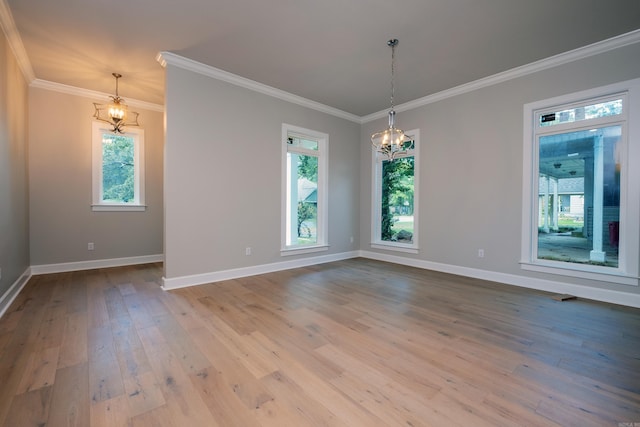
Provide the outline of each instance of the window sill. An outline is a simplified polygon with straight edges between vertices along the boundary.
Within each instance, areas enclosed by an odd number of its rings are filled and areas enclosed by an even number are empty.
[[[520,264],[523,270],[559,275],[568,276],[598,281],[633,286],[639,286],[640,278],[626,274],[617,270],[609,272],[597,271],[587,271],[583,268],[569,266],[546,265],[544,264],[521,261]]]
[[[104,205],[92,205],[91,207],[92,211],[100,212],[111,211],[130,211],[128,212],[137,211],[135,212],[142,211],[146,211],[147,206],[145,205]]]
[[[286,248],[280,250],[281,256],[290,256],[294,255],[310,253],[326,251],[329,249],[329,245],[315,245],[317,246],[295,247]]]
[[[377,242],[375,243],[371,243],[371,248],[376,249],[386,250],[393,251],[416,254],[419,253],[419,249],[415,246],[410,245],[396,244],[389,242]]]

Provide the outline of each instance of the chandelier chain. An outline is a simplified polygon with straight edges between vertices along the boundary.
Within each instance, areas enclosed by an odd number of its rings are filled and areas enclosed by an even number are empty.
[[[394,101],[395,87],[394,83],[395,71],[395,48],[398,43],[398,39],[391,39],[393,40],[389,40],[388,44],[391,48],[392,50],[391,73],[391,96],[390,101],[392,111],[394,108]]]

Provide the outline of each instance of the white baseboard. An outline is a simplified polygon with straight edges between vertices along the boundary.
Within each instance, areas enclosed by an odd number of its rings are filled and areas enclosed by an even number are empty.
[[[550,292],[558,294],[568,294],[583,298],[632,307],[640,308],[640,294],[630,293],[554,281],[521,276],[478,269],[445,264],[366,251],[360,251],[359,256],[366,258],[431,270],[496,282],[532,289]]]
[[[27,268],[25,271],[13,284],[0,298],[0,318],[2,317],[29,280],[31,277],[31,269]]]
[[[358,257],[359,255],[358,251],[353,251],[335,254],[310,257],[293,260],[240,268],[193,275],[183,276],[172,278],[162,278],[163,282],[162,289],[169,290],[227,280],[279,271],[337,261]]]
[[[31,274],[36,275],[45,274],[66,272],[115,267],[141,264],[158,262],[162,262],[164,259],[164,254],[158,254],[156,255],[152,255],[96,260],[84,261],[65,263],[38,265],[31,266]]]

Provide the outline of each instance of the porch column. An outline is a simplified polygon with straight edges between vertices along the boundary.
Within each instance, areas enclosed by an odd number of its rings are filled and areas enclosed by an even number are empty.
[[[559,211],[560,207],[558,197],[558,178],[554,178],[550,181],[552,182],[553,192],[552,220],[551,225],[552,230],[557,232],[559,230],[558,221]]]
[[[604,262],[606,253],[602,251],[603,223],[603,193],[604,171],[604,160],[603,135],[600,131],[594,138],[594,159],[593,182],[593,217],[592,221],[593,227],[593,248],[590,253],[590,260],[597,262]]]
[[[544,206],[543,216],[544,214],[544,219],[542,231],[545,233],[549,233],[550,229],[549,228],[549,185],[550,181],[549,176],[544,176],[544,182],[545,186],[543,200]]]

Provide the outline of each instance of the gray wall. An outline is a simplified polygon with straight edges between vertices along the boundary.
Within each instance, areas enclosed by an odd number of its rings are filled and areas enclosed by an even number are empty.
[[[29,92],[29,161],[31,265],[42,265],[162,254],[162,224],[163,113],[135,108],[140,114],[139,121],[145,132],[145,175],[147,211],[143,212],[95,212],[91,210],[92,190],[91,130],[94,108],[92,103],[98,100],[32,87]],[[87,251],[87,242],[95,243],[95,250]]]
[[[519,266],[521,237],[522,207],[523,106],[527,103],[640,77],[640,43],[495,85],[397,114],[397,125],[402,129],[420,128],[420,254],[410,255],[394,252],[393,255],[455,266],[584,285],[639,294],[639,288],[522,271]],[[371,175],[370,134],[384,127],[385,120],[381,119],[362,125],[361,142],[361,219],[360,228],[362,249],[382,253],[369,247]],[[485,258],[476,257],[479,248],[485,249]],[[631,191],[639,191],[640,183],[635,182]]]
[[[0,266],[2,273],[0,280],[0,298],[29,268],[29,240],[28,217],[29,213],[27,169],[27,117],[28,99],[26,82],[3,33],[0,31]]]
[[[358,230],[359,210],[359,178],[358,174],[360,125],[352,122],[283,101],[168,64],[166,74],[165,219],[165,278],[174,278],[279,262],[285,260],[280,254],[281,194],[281,126],[285,123],[329,134],[329,251],[305,256],[342,253],[358,248],[349,239]],[[252,247],[252,256],[245,256],[245,247]],[[287,261],[306,255],[285,257]]]

